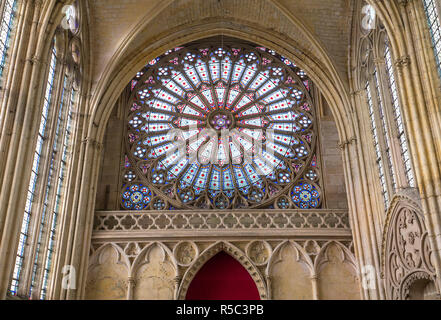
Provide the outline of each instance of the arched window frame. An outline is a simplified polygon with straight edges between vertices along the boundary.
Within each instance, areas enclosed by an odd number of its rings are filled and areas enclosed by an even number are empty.
[[[0,3],[1,22],[0,20],[0,80],[3,76],[3,75],[8,55],[8,50],[10,46],[11,37],[16,16],[18,5],[19,0],[5,0]]]
[[[122,160],[120,204],[122,210],[174,210],[207,209],[221,210],[226,208],[231,209],[272,208],[285,210],[290,208],[311,209],[322,208],[323,202],[319,161],[320,161],[318,144],[316,143],[318,135],[316,128],[316,103],[315,99],[318,95],[317,90],[304,71],[293,62],[271,50],[254,44],[248,44],[232,40],[223,43],[223,48],[216,42],[197,42],[169,50],[163,55],[152,60],[134,77],[127,89],[122,102],[129,107],[126,108],[125,147],[126,151]],[[172,177],[169,182],[161,177],[168,177],[167,173],[152,166],[156,159],[147,155],[151,152],[155,153],[156,148],[161,148],[162,144],[139,147],[142,139],[142,127],[137,122],[138,118],[142,112],[146,113],[152,112],[151,108],[145,103],[144,99],[153,101],[153,96],[144,93],[145,87],[151,84],[156,85],[156,81],[162,77],[169,77],[161,71],[171,67],[179,71],[184,65],[187,57],[191,57],[191,63],[205,60],[212,56],[222,57],[212,65],[220,65],[225,57],[231,56],[233,63],[241,62],[238,59],[245,59],[249,53],[249,64],[253,63],[252,57],[258,57],[263,56],[263,66],[274,63],[279,67],[280,76],[284,69],[290,70],[285,82],[280,83],[281,88],[291,85],[293,75],[297,84],[302,86],[302,93],[296,108],[305,107],[304,111],[310,117],[310,122],[304,134],[309,136],[307,158],[296,156],[296,160],[303,161],[298,174],[294,167],[290,172],[289,182],[279,189],[277,194],[269,194],[270,184],[266,185],[269,175],[265,175],[261,185],[266,187],[261,187],[251,183],[247,194],[248,198],[241,194],[238,185],[233,181],[234,188],[226,190],[222,187],[217,193],[212,192],[216,183],[221,186],[226,179],[220,173],[218,180],[210,179],[213,172],[218,172],[211,163],[209,168],[199,165],[193,177],[189,174],[187,179],[192,181],[185,187],[179,186],[180,177],[187,176],[186,172],[194,169],[188,163],[177,177]],[[214,83],[225,82],[228,90],[232,90],[231,81],[236,81],[232,75],[225,79],[219,77],[213,82],[211,71],[206,74],[201,71],[195,71],[203,73],[195,79],[206,78],[205,82],[213,87],[211,97],[217,97],[214,88]],[[303,202],[298,194],[309,191],[305,188],[310,188],[311,194],[311,203],[315,201],[314,205],[301,206]],[[193,90],[203,97],[203,93],[198,92],[206,85],[200,81],[196,81],[192,89],[186,89],[190,94]],[[201,180],[196,187],[203,190],[195,196],[196,192],[188,191],[194,187],[192,182]],[[210,104],[206,101],[204,106],[207,113],[211,113]],[[250,87],[259,73],[255,73],[246,88]],[[272,94],[272,90],[280,90],[279,85],[261,96]],[[169,110],[165,113],[180,117],[177,112]],[[163,191],[173,189],[180,190],[175,194]],[[146,169],[152,167],[153,171],[143,169],[139,164],[141,160]],[[208,122],[201,121],[201,125],[210,128]],[[199,178],[199,174],[208,176],[209,179]],[[251,198],[255,195],[261,199],[256,201]],[[279,110],[271,110],[272,116]],[[240,72],[239,81],[245,73]],[[192,84],[191,76],[186,82]],[[190,201],[184,198],[189,194]],[[233,166],[226,166],[226,171]],[[180,83],[181,88],[187,86]],[[185,75],[183,81],[190,75]],[[277,120],[267,121],[277,123]],[[257,89],[261,90],[260,83]],[[132,141],[132,136],[137,138]],[[305,149],[299,146],[299,150]],[[194,59],[195,55],[200,58]],[[204,97],[201,101],[209,98]],[[249,180],[246,176],[244,180]]]
[[[440,78],[441,78],[441,4],[439,0],[422,0],[425,12],[430,33],[437,67]]]
[[[416,184],[407,136],[401,109],[401,103],[396,80],[397,68],[385,29],[377,18],[376,28],[361,36],[364,42],[368,44],[365,49],[365,61],[360,67],[364,79],[361,84],[366,90],[366,103],[368,107],[371,124],[372,139],[376,157],[375,158],[385,209],[386,211],[393,197],[399,190],[407,188],[415,188]]]
[[[32,231],[34,223],[37,219],[35,217],[38,205],[39,192],[39,182],[43,180],[41,174],[43,169],[41,168],[44,163],[44,157],[43,150],[46,144],[48,127],[47,125],[54,102],[54,90],[56,86],[55,82],[57,71],[59,65],[55,41],[53,41],[50,51],[49,65],[47,77],[47,82],[44,88],[44,95],[43,106],[40,119],[35,150],[33,160],[33,165],[29,183],[28,192],[22,225],[20,238],[17,251],[17,255],[10,288],[10,294],[19,296],[23,295],[23,288],[26,281],[26,270],[30,259],[26,258],[29,254],[29,244],[33,242],[27,239],[33,235]]]
[[[66,203],[66,184],[68,177],[72,149],[73,131],[77,106],[79,98],[81,71],[80,65],[81,45],[78,29],[66,29],[62,24],[57,30],[51,47],[47,75],[47,83],[43,86],[44,94],[42,113],[39,129],[44,128],[44,132],[37,137],[36,153],[30,181],[30,190],[36,191],[28,197],[24,219],[22,224],[24,233],[20,239],[17,253],[16,266],[13,272],[9,294],[20,298],[31,299],[46,299],[49,287],[53,258],[56,248],[59,216],[63,213]]]

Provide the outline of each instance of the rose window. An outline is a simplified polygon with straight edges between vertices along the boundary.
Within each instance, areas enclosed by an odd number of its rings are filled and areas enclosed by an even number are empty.
[[[122,193],[122,208],[132,210],[155,210],[195,208],[202,209],[276,208],[280,209],[297,208],[318,208],[321,202],[317,161],[315,150],[316,141],[314,108],[311,96],[312,84],[304,71],[291,61],[265,48],[247,45],[227,44],[222,47],[193,45],[176,48],[149,62],[136,76],[130,84],[131,95],[128,108],[125,168]],[[135,190],[137,185],[142,191]]]

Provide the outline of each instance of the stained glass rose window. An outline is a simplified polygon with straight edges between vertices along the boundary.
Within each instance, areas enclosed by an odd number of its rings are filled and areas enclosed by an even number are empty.
[[[197,208],[231,209],[242,208],[318,208],[321,203],[319,180],[315,150],[316,142],[314,105],[311,96],[312,84],[306,73],[293,62],[269,49],[243,44],[226,44],[221,47],[194,45],[176,48],[149,62],[130,83],[131,96],[128,105],[127,131],[124,182],[121,199],[123,209],[150,210]]]

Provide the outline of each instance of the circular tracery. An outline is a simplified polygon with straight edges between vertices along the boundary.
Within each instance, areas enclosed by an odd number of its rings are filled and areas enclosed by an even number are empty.
[[[232,113],[226,110],[225,110],[219,109],[221,110],[216,110],[210,113],[208,119],[208,126],[217,131],[219,131],[226,130],[234,128],[234,117]]]
[[[128,131],[125,182],[122,205],[127,209],[138,209],[141,203],[146,204],[142,209],[165,209],[165,202],[174,208],[242,208],[265,207],[288,208],[317,208],[320,204],[320,196],[316,173],[317,162],[314,152],[316,137],[314,129],[314,112],[309,92],[311,85],[306,73],[289,60],[266,48],[231,44],[220,47],[195,45],[177,48],[150,62],[132,81]],[[154,194],[167,201],[140,201],[133,205],[127,195],[131,187],[146,185]]]

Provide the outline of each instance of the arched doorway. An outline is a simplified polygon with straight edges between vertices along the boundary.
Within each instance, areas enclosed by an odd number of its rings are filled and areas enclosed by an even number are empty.
[[[187,292],[186,299],[189,300],[260,300],[259,292],[252,278],[246,269],[236,260],[225,252],[220,252],[208,261],[199,271],[195,276]]]

